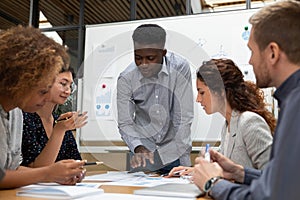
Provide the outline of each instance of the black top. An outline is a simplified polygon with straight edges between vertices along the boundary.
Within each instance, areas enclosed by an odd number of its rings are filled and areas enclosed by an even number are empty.
[[[41,152],[46,145],[48,141],[48,137],[42,123],[41,119],[38,114],[34,113],[29,113],[23,112],[23,127],[22,150],[22,155],[23,159],[21,165],[26,166],[33,162],[36,158]],[[66,131],[59,153],[56,159],[56,162],[62,160],[66,159],[70,159],[81,160],[81,157],[77,147],[76,141],[73,135],[72,131]],[[59,117],[53,114],[55,120]]]

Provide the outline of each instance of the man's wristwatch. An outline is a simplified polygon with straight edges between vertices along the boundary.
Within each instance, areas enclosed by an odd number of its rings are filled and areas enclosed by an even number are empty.
[[[213,177],[206,182],[203,189],[205,193],[206,192],[209,192],[217,181],[220,179],[222,179],[222,177],[220,176],[216,176],[218,177]]]

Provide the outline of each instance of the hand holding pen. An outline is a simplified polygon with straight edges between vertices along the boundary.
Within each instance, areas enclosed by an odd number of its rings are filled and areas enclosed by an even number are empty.
[[[55,119],[55,124],[54,128],[56,129],[65,130],[63,131],[78,129],[76,128],[80,128],[87,124],[87,120],[88,116],[87,117],[87,112],[80,113],[79,111],[75,112],[68,112],[61,115],[60,116],[56,121]]]
[[[206,144],[205,146],[205,150],[201,149],[203,150],[199,151],[198,157],[205,160],[209,162],[211,161],[210,156],[210,151],[209,153],[210,149],[210,144]]]
[[[101,165],[105,163],[101,161],[89,162],[86,160],[76,160],[77,163],[83,163],[81,162],[85,163],[79,168],[83,170],[82,171],[79,175],[73,177],[73,182],[81,182],[84,178],[86,173],[86,169],[83,167],[87,166],[98,165],[96,166]]]
[[[85,162],[84,166],[96,165],[100,165],[104,163],[105,162],[99,161],[95,161],[97,162]]]

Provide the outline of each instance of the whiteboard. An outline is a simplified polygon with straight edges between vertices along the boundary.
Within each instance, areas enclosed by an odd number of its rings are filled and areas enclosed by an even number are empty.
[[[142,24],[149,23],[154,23],[163,27],[167,31],[166,50],[177,53],[184,57],[190,62],[193,80],[194,96],[194,119],[192,125],[192,141],[218,141],[220,138],[220,132],[225,120],[220,114],[206,115],[201,106],[196,101],[196,70],[205,59],[225,57],[233,59],[241,69],[247,80],[255,80],[252,68],[248,63],[250,56],[250,52],[247,47],[250,27],[248,19],[258,9],[250,9],[246,10],[240,10],[223,12],[205,13],[194,15],[125,22],[96,25],[86,26],[85,54],[83,76],[79,82],[78,101],[79,109],[83,111],[88,111],[88,124],[78,131],[77,138],[79,145],[85,141],[122,141],[117,126],[116,89],[116,84],[119,73],[125,69],[134,59],[133,52],[133,44],[131,36],[135,28]]]

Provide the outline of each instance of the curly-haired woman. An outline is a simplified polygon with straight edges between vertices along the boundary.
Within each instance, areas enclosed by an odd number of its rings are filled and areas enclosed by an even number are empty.
[[[22,113],[21,109],[27,112],[35,112],[41,108],[49,98],[49,91],[57,75],[62,68],[68,68],[69,62],[69,58],[65,48],[51,39],[42,34],[39,30],[31,27],[25,27],[17,26],[0,32],[0,189],[5,188],[12,188],[39,182],[56,182],[64,184],[74,184],[81,179],[84,161],[77,162],[74,160],[64,160],[48,166],[37,168],[30,168],[19,166],[21,160],[22,124]]]
[[[274,132],[276,121],[272,113],[267,110],[265,105],[263,92],[253,83],[244,80],[242,73],[232,60],[228,59],[212,59],[201,66],[197,72],[197,87],[198,93],[197,100],[202,106],[206,113],[210,114],[218,112],[226,119],[221,135],[221,153],[235,162],[245,166],[259,169],[263,168],[268,161],[270,156],[272,141],[273,141],[272,134]]]

